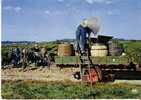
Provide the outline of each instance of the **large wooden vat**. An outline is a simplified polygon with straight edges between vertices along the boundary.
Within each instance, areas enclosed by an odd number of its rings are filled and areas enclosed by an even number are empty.
[[[72,56],[74,53],[73,45],[71,44],[66,43],[64,44],[59,44],[58,47],[58,56]]]
[[[98,57],[103,57],[108,55],[108,53],[107,46],[103,44],[96,43],[96,44],[91,47],[91,56]]]

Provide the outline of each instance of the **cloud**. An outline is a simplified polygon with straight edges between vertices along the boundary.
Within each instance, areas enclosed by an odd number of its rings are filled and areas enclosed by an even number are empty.
[[[66,13],[63,11],[56,10],[54,11],[47,10],[43,11],[45,15],[56,16],[56,15],[60,15]]]
[[[22,8],[18,6],[15,7],[11,6],[7,6],[3,7],[3,10],[12,11],[18,12],[22,10]]]
[[[112,1],[107,1],[105,2],[107,5],[112,4]]]
[[[6,6],[2,8],[5,10],[11,10],[13,8],[10,6]]]
[[[112,0],[85,0],[88,4],[99,3],[111,4],[112,2]]]
[[[120,15],[120,10],[116,9],[115,9],[111,11],[107,11],[107,15]]]
[[[64,0],[56,0],[59,2],[64,2]]]
[[[86,0],[87,3],[92,4],[94,3],[94,0]]]
[[[17,12],[19,12],[21,9],[22,11],[22,8],[18,6],[13,9]]]
[[[108,15],[112,15],[115,14],[111,11],[108,11],[107,13]]]
[[[71,6],[68,2],[68,4],[66,4],[66,7],[70,7]]]
[[[44,13],[49,15],[51,12],[49,10],[45,10]]]

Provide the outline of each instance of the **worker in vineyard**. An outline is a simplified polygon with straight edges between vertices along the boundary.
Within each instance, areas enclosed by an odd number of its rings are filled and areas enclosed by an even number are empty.
[[[12,62],[13,66],[17,66],[16,67],[20,64],[21,56],[21,52],[19,48],[14,49],[12,52],[12,56],[11,54],[12,58]]]
[[[28,60],[28,52],[26,48],[25,47],[22,51],[22,67],[25,68],[26,68],[26,67],[28,63],[27,58]]]
[[[47,52],[46,48],[44,47],[42,47],[40,51],[41,55],[41,57],[43,57],[44,58]]]
[[[15,60],[16,57],[16,53],[15,55],[16,49],[12,49],[11,56],[11,62],[13,66],[16,64],[16,58]]]
[[[40,49],[38,45],[39,44],[35,44],[33,48],[32,49],[31,47],[32,51],[36,52],[40,52]]]
[[[42,64],[44,68],[47,64],[46,56],[47,52],[47,51],[45,47],[42,47],[40,51],[41,62],[41,66]]]
[[[96,33],[95,32],[91,30],[88,26],[88,23],[86,19],[85,18],[77,28],[76,33],[76,48],[77,50],[75,51],[79,52],[77,51],[81,51],[82,54],[86,53],[87,47],[86,42],[87,44],[87,35],[91,35],[90,34],[92,31],[95,35]]]
[[[48,66],[49,69],[50,66],[50,59],[49,55],[47,51],[47,48],[43,47],[42,47],[40,52],[41,54],[41,60],[43,67]]]
[[[37,45],[39,44],[35,44],[33,48],[31,48],[33,58],[31,59],[34,59],[34,63],[37,64],[39,63],[40,59],[40,47]]]
[[[31,48],[32,51],[36,59],[38,59],[40,54],[40,46],[39,48],[38,44],[35,44],[33,48]]]

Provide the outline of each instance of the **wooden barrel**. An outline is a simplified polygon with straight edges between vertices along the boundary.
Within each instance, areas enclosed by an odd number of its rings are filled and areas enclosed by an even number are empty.
[[[107,46],[103,44],[95,43],[97,44],[94,44],[91,48],[91,56],[100,57],[107,56],[108,54]]]
[[[67,44],[59,44],[58,47],[58,56],[72,56],[74,51],[73,46],[74,45],[70,44],[66,43]]]
[[[116,42],[110,42],[109,45],[109,54],[112,56],[120,56],[122,54],[123,50],[122,45]]]

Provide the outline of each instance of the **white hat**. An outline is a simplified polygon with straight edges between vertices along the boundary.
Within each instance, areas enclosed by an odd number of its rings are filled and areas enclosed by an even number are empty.
[[[89,22],[85,19],[79,24],[83,26],[83,27],[87,27],[88,23]]]

